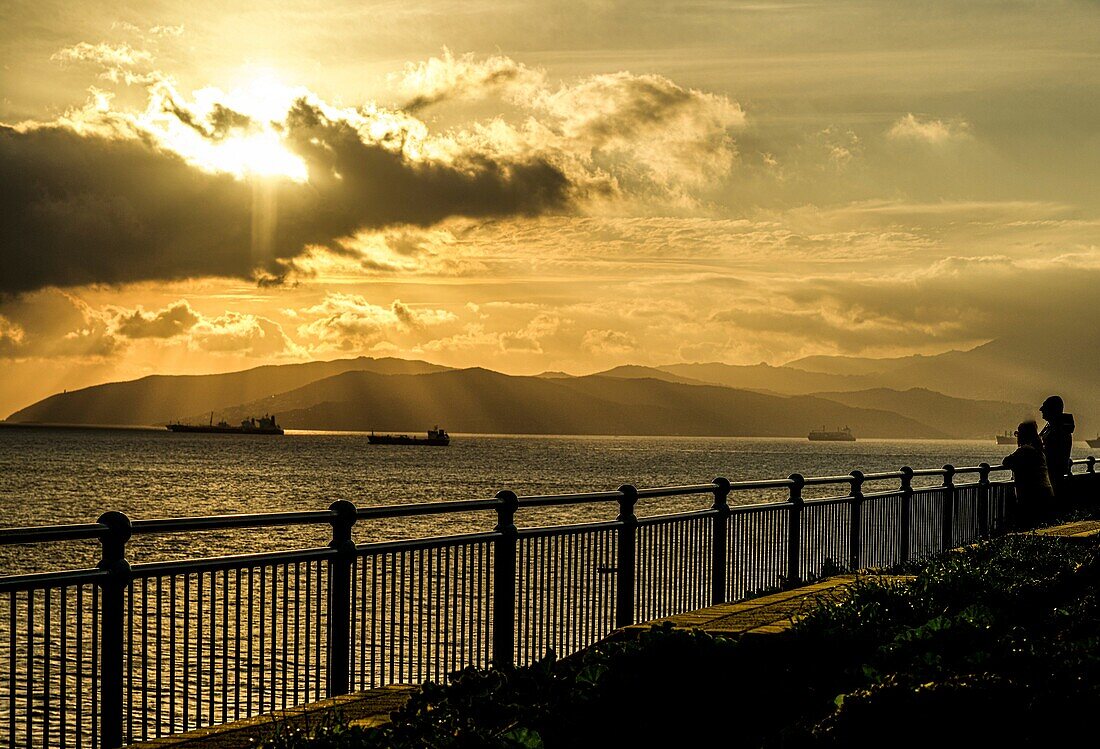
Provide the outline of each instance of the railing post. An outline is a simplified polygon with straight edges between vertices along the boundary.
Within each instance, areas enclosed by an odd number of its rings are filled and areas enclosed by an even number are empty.
[[[914,472],[910,466],[904,466],[900,469],[901,477],[901,500],[898,545],[898,562],[910,562],[911,550],[911,504],[914,491],[912,484]]]
[[[515,524],[515,515],[518,508],[518,497],[513,491],[504,490],[497,493],[497,524],[494,531],[499,534],[494,547],[493,613],[492,620],[492,663],[496,669],[507,669],[514,666],[516,608],[516,578],[518,529]]]
[[[332,520],[332,539],[329,546],[337,552],[329,561],[328,620],[327,681],[327,696],[332,697],[349,693],[351,688],[350,680],[352,597],[352,577],[351,572],[356,552],[351,530],[357,518],[357,510],[354,504],[346,500],[337,500],[331,504],[329,509],[335,514]]]
[[[863,500],[863,490],[864,474],[856,469],[850,472],[851,478],[851,493],[850,552],[849,567],[854,572],[860,568],[862,531],[861,509]]]
[[[634,623],[636,545],[636,531],[638,523],[634,510],[638,498],[637,489],[632,485],[622,485],[618,490],[622,495],[619,500],[619,514],[616,520],[620,522],[617,555],[617,582],[615,619],[617,628],[625,627]]]
[[[1086,474],[1087,478],[1083,479],[1083,493],[1086,499],[1083,504],[1095,507],[1097,503],[1096,497],[1097,489],[1096,472],[1096,459],[1093,455],[1086,458]]]
[[[802,494],[805,483],[803,475],[795,473],[788,477],[791,483],[789,500],[790,504],[788,535],[787,562],[787,572],[784,587],[791,588],[798,587],[801,583],[800,561],[801,557],[801,519],[804,506],[804,502]]]
[[[979,466],[979,477],[977,494],[978,531],[980,539],[990,539],[990,532],[989,515],[991,482],[989,477],[991,466],[983,461]]]
[[[726,586],[728,521],[731,513],[728,503],[728,496],[730,492],[730,483],[728,479],[721,477],[716,477],[712,482],[715,486],[713,507],[715,511],[712,542],[712,590],[711,595],[712,605],[717,605],[726,602]]]
[[[944,491],[943,518],[942,530],[941,551],[946,551],[954,547],[954,519],[956,499],[956,488],[954,482],[955,468],[951,464],[943,465],[944,477],[943,483]]]
[[[119,512],[110,511],[100,516],[97,522],[106,526],[108,530],[102,538],[102,553],[98,568],[108,571],[109,575],[100,585],[102,592],[100,618],[100,652],[101,656],[100,675],[100,736],[102,749],[116,749],[123,746],[124,707],[125,591],[132,579],[130,566],[125,557],[125,546],[132,534],[131,522],[127,516]]]

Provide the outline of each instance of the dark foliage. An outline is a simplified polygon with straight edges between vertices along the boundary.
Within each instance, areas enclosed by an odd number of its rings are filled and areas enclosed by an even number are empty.
[[[428,684],[383,729],[363,730],[332,725],[305,735],[285,735],[269,745],[274,748],[347,749],[354,747],[554,747],[687,745],[720,742],[735,746],[801,747],[957,745],[964,744],[1015,746],[1046,744],[1087,728],[1100,698],[1100,561],[1095,547],[1031,537],[1014,537],[948,554],[918,570],[916,580],[907,584],[860,583],[844,601],[821,605],[787,635],[731,640],[693,632],[654,629],[631,641],[607,642],[560,662],[551,655],[534,666],[506,671],[467,669],[452,676],[448,685]]]

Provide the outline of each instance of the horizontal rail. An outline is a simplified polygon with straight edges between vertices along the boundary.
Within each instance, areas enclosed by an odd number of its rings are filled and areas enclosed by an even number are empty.
[[[731,491],[745,491],[756,490],[779,489],[788,489],[795,484],[790,478],[785,479],[758,480],[736,481],[730,483]]]
[[[496,532],[481,533],[431,537],[396,541],[374,542],[355,545],[355,550],[358,555],[367,555],[440,548],[476,543],[485,543],[495,541],[502,535]]]
[[[543,526],[518,529],[517,538],[540,538],[579,532],[593,533],[608,530],[617,530],[622,528],[624,524],[620,521],[606,521],[591,523],[576,524],[561,526]]]
[[[306,549],[200,558],[181,562],[176,560],[141,563],[132,565],[131,569],[132,575],[135,579],[176,575],[182,575],[229,569],[241,569],[331,558],[337,554],[336,550],[328,547]]]
[[[484,500],[458,500],[452,501],[371,506],[357,508],[356,515],[358,519],[373,519],[420,516],[425,515],[494,510],[500,506],[500,499],[486,499]]]
[[[0,593],[33,590],[46,590],[99,582],[111,574],[108,570],[93,568],[77,570],[26,574],[0,577]]]
[[[235,514],[199,517],[140,520],[133,520],[132,525],[133,535],[143,535],[240,528],[254,528],[331,523],[336,516],[331,510],[260,513],[252,514]]]
[[[619,491],[606,491],[602,492],[583,493],[560,495],[539,495],[518,497],[518,507],[542,507],[578,504],[618,501],[624,497],[623,493]]]
[[[669,513],[658,515],[642,517],[638,518],[638,526],[644,526],[657,525],[669,522],[699,518],[713,517],[718,515],[718,511],[711,509],[698,511],[675,513]]]
[[[941,468],[938,469],[934,468],[929,468],[927,469],[914,469],[911,474],[913,477],[945,476],[946,472]]]
[[[790,509],[792,503],[786,502],[772,502],[770,503],[757,503],[746,505],[730,505],[729,510],[733,515],[758,513],[781,509]]]
[[[888,498],[903,496],[903,490],[887,490],[863,493],[862,496],[865,499]]]
[[[101,538],[108,529],[105,525],[98,523],[83,524],[6,528],[0,529],[0,545],[8,545],[65,541],[95,539]]]
[[[708,484],[640,489],[636,492],[639,498],[655,498],[703,494],[712,494],[720,488],[717,484],[711,483]]]
[[[901,480],[906,474],[900,471],[893,471],[891,472],[887,472],[867,473],[863,475],[864,481]]]
[[[845,475],[843,476],[810,477],[804,478],[804,485],[809,486],[826,485],[851,483],[857,479],[851,475]]]
[[[850,495],[847,496],[837,497],[830,497],[807,499],[803,500],[806,506],[819,506],[842,505],[848,504],[852,501],[853,497]]]

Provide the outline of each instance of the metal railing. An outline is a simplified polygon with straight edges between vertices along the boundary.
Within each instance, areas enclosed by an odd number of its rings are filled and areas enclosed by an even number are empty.
[[[359,507],[341,499],[324,511],[134,521],[110,511],[91,524],[0,529],[0,546],[99,541],[102,555],[94,568],[0,577],[0,744],[111,748],[386,684],[439,680],[460,667],[531,663],[551,649],[565,656],[597,641],[619,627],[741,598],[756,591],[798,584],[835,569],[882,566],[925,557],[1002,532],[1009,521],[1014,487],[1004,467],[981,466],[882,473],[732,482],[722,478],[700,485],[552,496],[519,497],[506,490],[487,500]],[[327,547],[130,564],[125,553],[132,537],[231,529],[319,525],[332,528]],[[375,520],[495,512],[496,526],[483,532],[356,544],[354,529]],[[615,506],[617,516],[589,522],[541,527],[516,527],[517,513],[567,505]],[[657,498],[703,498],[708,505],[690,511],[639,517],[635,512]],[[1075,461],[1065,486],[1096,491],[1095,458]],[[731,497],[782,493],[781,502],[731,504]]]

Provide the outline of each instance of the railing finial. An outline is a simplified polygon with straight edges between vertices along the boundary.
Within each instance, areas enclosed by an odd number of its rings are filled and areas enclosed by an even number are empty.
[[[501,490],[496,493],[495,497],[499,502],[497,509],[498,522],[495,531],[502,532],[515,529],[515,516],[518,509],[518,498],[515,492],[508,490]]]
[[[638,498],[638,490],[633,484],[625,484],[618,487],[617,491],[622,495],[619,501],[620,509],[618,520],[634,519],[634,511]]]
[[[789,501],[794,504],[802,504],[804,500],[802,494],[805,484],[805,477],[799,473],[793,473],[788,476],[788,480],[791,482],[789,490]]]

